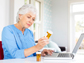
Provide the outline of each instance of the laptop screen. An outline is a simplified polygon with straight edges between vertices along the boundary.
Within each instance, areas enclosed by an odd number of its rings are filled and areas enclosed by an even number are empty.
[[[77,50],[78,50],[81,43],[84,37],[84,33],[82,33],[79,38],[77,43],[72,52],[73,53],[75,53],[76,55]]]

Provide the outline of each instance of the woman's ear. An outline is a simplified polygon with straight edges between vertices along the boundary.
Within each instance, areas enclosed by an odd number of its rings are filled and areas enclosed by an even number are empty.
[[[22,14],[19,14],[19,19],[23,18],[22,17]]]

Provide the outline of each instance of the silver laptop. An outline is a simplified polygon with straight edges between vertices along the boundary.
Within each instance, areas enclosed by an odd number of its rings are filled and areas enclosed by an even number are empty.
[[[53,59],[51,60],[56,59],[74,59],[76,53],[79,48],[80,45],[83,39],[84,35],[84,33],[82,33],[81,36],[80,36],[78,41],[72,52],[73,53],[67,53],[69,52],[65,53],[55,53],[55,52],[51,55],[53,56],[47,55],[43,58],[45,59],[50,59],[48,60]]]

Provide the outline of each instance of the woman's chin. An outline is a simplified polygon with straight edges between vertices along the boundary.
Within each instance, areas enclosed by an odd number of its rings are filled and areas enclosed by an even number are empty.
[[[29,26],[24,27],[27,28],[29,28]]]

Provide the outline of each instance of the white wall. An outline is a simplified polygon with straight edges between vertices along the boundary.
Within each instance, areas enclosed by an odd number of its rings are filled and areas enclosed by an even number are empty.
[[[52,41],[55,41],[59,46],[63,46],[67,47],[68,41],[68,0],[52,0],[52,17],[53,15],[52,20],[53,18],[52,23],[52,29],[53,33],[52,37]]]
[[[22,7],[23,4],[24,6],[24,0],[14,0],[14,23],[17,23],[16,20],[17,13],[20,7]]]
[[[10,24],[12,24],[16,23],[16,16],[19,9],[23,4],[24,6],[24,0],[10,0],[11,4],[10,2]]]
[[[9,0],[0,0],[0,41],[1,39],[1,35],[3,27],[8,25],[9,23]]]

